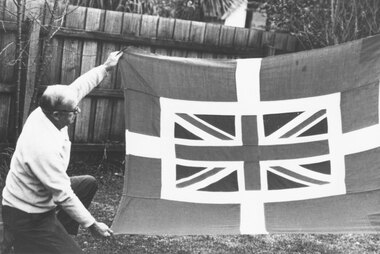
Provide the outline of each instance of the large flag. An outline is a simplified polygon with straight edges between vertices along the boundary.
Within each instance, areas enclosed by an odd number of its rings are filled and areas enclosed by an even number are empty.
[[[380,229],[380,136],[379,113],[380,35],[328,48],[259,59],[218,60],[214,59],[193,59],[153,55],[132,49],[125,53],[119,63],[119,77],[125,91],[126,145],[126,169],[123,196],[112,229],[117,233],[140,234],[255,234],[277,232],[374,232]]]

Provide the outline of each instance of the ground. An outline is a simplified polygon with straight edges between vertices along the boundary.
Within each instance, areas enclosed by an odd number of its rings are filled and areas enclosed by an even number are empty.
[[[86,253],[113,254],[124,253],[138,254],[146,253],[155,254],[160,253],[167,254],[174,253],[178,254],[207,253],[235,254],[256,253],[358,253],[380,253],[380,235],[376,234],[278,234],[251,236],[247,235],[223,236],[179,236],[117,235],[110,239],[94,239],[87,230],[81,229],[79,233],[75,238]],[[117,155],[112,157],[100,155],[96,160],[96,156],[74,156],[68,174],[92,174],[99,180],[99,189],[91,206],[90,210],[96,219],[111,225],[121,197],[123,185],[123,155]]]

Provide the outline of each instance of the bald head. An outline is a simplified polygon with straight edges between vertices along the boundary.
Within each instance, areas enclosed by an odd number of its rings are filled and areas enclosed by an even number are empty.
[[[47,88],[42,95],[40,100],[40,104],[41,108],[45,111],[53,111],[68,107],[69,106],[74,106],[78,104],[78,101],[77,96],[73,89],[68,86],[64,85],[51,85],[53,86],[48,86]]]

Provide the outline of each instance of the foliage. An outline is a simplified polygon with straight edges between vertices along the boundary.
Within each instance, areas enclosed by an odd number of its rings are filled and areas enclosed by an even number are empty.
[[[291,0],[287,1],[279,0],[267,0],[260,8],[265,9],[268,16],[268,29],[272,30],[289,32],[297,36],[305,48],[315,48],[338,44],[372,35],[380,32],[380,1],[376,0],[311,0],[303,1]]]
[[[199,21],[203,19],[203,0],[115,0],[111,1],[99,0],[69,0],[70,3],[74,5],[83,6],[102,9],[119,11],[133,13],[155,15],[166,17],[176,18],[188,20],[199,20]]]
[[[204,17],[204,15],[201,1],[183,0],[178,0],[174,2],[174,6],[175,14],[171,17],[178,18],[188,20],[193,20],[202,21]]]
[[[14,149],[10,147],[8,147],[0,150],[0,191],[4,188],[6,176],[10,168],[10,163],[12,155],[13,155]]]

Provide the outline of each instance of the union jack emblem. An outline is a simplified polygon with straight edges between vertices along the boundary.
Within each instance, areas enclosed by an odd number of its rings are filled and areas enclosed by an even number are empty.
[[[210,199],[206,202],[242,202],[239,196],[243,193],[248,195],[261,196],[264,202],[273,202],[283,200],[303,199],[334,194],[331,190],[344,191],[336,186],[342,186],[343,180],[338,173],[331,170],[342,168],[343,157],[334,156],[334,147],[331,143],[330,132],[337,128],[334,116],[339,112],[339,106],[330,95],[322,98],[301,101],[291,100],[284,102],[272,102],[272,104],[283,103],[283,107],[276,105],[270,106],[271,102],[266,102],[257,110],[242,114],[240,108],[234,112],[228,109],[230,103],[190,102],[192,106],[177,104],[176,100],[162,99],[161,104],[161,116],[172,121],[164,121],[168,126],[161,126],[172,142],[172,154],[164,157],[173,159],[163,161],[163,168],[171,172],[163,178],[163,195],[170,199],[177,199],[194,202]],[[303,195],[294,194],[303,188]],[[285,111],[278,112],[279,108]]]

